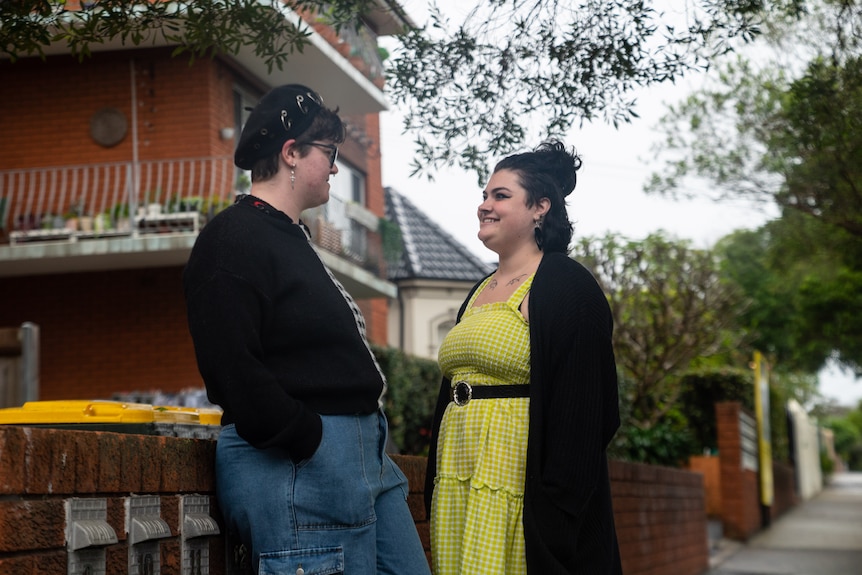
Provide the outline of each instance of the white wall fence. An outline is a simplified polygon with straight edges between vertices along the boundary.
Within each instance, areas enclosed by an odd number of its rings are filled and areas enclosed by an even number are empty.
[[[787,408],[790,428],[792,456],[795,464],[797,487],[798,493],[803,500],[808,500],[822,490],[823,484],[820,455],[821,451],[820,431],[816,421],[808,415],[800,404],[793,399],[787,402]]]

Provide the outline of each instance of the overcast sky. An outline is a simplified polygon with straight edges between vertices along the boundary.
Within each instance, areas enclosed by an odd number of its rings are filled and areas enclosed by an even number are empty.
[[[651,90],[639,97],[638,112],[642,118],[617,129],[600,123],[573,130],[565,139],[565,143],[576,148],[583,161],[575,191],[568,199],[568,209],[577,237],[602,235],[608,231],[618,233],[632,239],[641,239],[650,233],[662,229],[679,238],[691,239],[698,247],[709,247],[719,238],[737,229],[757,227],[776,214],[771,208],[767,213],[743,204],[716,204],[708,200],[692,201],[674,201],[643,193],[644,182],[659,166],[651,161],[651,146],[659,137],[655,127],[663,110],[664,95],[673,98],[673,88]],[[476,239],[478,228],[476,212],[481,199],[482,188],[473,174],[454,168],[436,174],[434,183],[418,177],[409,178],[409,167],[414,151],[411,137],[401,135],[401,117],[396,109],[382,114],[383,185],[393,187],[422,209],[444,228],[481,257],[492,260],[495,256]],[[501,158],[488,158],[489,168]],[[537,145],[538,141],[528,143],[525,149]]]

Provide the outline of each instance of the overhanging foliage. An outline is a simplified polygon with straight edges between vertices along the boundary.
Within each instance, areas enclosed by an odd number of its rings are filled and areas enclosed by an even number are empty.
[[[488,162],[513,150],[536,144],[540,138],[562,135],[576,123],[601,118],[616,125],[637,117],[634,89],[676,79],[689,70],[707,68],[712,58],[733,49],[737,42],[753,40],[768,17],[798,15],[808,3],[802,0],[677,0],[671,3],[636,0],[579,0],[571,3],[554,0],[478,0],[465,20],[451,23],[433,3],[429,25],[403,34],[388,68],[388,92],[405,115],[405,129],[415,136],[416,151],[413,171],[430,176],[442,167],[456,165],[476,172],[480,182],[486,178]],[[58,42],[78,57],[86,57],[94,46],[114,40],[136,46],[164,40],[192,58],[234,53],[248,45],[270,68],[279,68],[307,44],[307,28],[293,13],[307,9],[337,28],[355,23],[372,8],[393,9],[394,2],[371,0],[189,0],[181,3],[144,0],[37,0],[33,1],[9,0],[0,1],[0,53],[12,58],[44,54],[49,45]]]
[[[323,2],[319,0],[293,0],[289,2],[249,0],[191,0],[184,2],[173,2],[142,0],[37,0],[30,2],[7,0],[0,3],[0,53],[14,60],[26,56],[44,56],[47,49],[56,43],[80,59],[88,57],[95,46],[118,40],[125,46],[145,46],[158,41],[177,46],[175,55],[186,54],[192,59],[223,54],[236,54],[243,46],[251,46],[256,56],[263,60],[271,71],[275,68],[281,69],[292,55],[301,51],[307,45],[309,30],[296,13],[307,10],[320,14],[336,28],[353,23],[374,4],[373,0],[357,0],[334,2]]]
[[[633,424],[645,429],[652,427],[674,408],[681,392],[680,378],[698,359],[714,355],[726,347],[736,345],[741,330],[737,330],[736,316],[744,304],[736,287],[721,280],[717,259],[711,252],[692,248],[687,241],[674,240],[658,232],[641,241],[630,241],[612,234],[599,239],[583,238],[575,248],[576,258],[593,271],[608,297],[614,319],[614,347],[618,365],[631,385],[627,390]]]

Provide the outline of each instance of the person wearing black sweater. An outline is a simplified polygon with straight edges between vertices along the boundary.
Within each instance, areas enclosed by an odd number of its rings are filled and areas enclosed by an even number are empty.
[[[337,112],[325,107],[319,95],[303,85],[280,86],[264,95],[245,123],[235,155],[236,166],[251,171],[252,190],[211,220],[200,232],[183,274],[189,326],[198,365],[210,401],[223,408],[222,429],[216,448],[216,493],[227,526],[251,551],[253,572],[286,573],[426,574],[431,573],[406,501],[407,479],[385,452],[387,425],[381,406],[387,384],[367,341],[364,321],[358,307],[317,254],[299,217],[304,210],[324,204],[329,198],[329,177],[338,174],[337,152],[346,132]]]
[[[550,141],[530,152],[509,156],[497,164],[479,205],[480,240],[500,257],[497,270],[474,286],[458,313],[458,322],[441,344],[439,358],[443,377],[433,424],[425,492],[427,509],[431,520],[432,561],[436,575],[527,574],[618,575],[622,572],[612,506],[606,449],[619,425],[618,387],[612,340],[613,321],[607,299],[591,273],[567,254],[573,230],[565,210],[565,197],[574,189],[580,158],[560,142]]]

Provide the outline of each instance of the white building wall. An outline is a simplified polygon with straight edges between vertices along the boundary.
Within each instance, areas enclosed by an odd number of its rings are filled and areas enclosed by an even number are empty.
[[[809,417],[801,405],[793,399],[787,402],[790,415],[790,422],[793,427],[794,446],[792,446],[796,468],[797,487],[802,500],[808,500],[822,490],[822,473],[820,463],[820,453],[819,430],[816,421]]]
[[[398,297],[389,301],[389,322],[388,327],[389,345],[400,349],[406,354],[429,359],[436,360],[442,338],[455,321],[459,309],[474,283],[438,280],[423,280],[418,279],[398,282]]]

